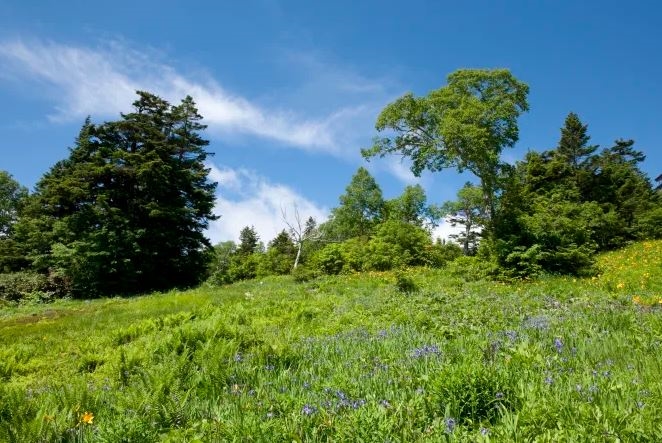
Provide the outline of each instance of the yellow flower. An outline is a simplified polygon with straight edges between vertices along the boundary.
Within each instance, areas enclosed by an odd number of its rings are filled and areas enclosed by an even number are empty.
[[[617,284],[617,288],[620,289],[624,288],[624,283],[620,282]]]
[[[633,303],[637,304],[641,304],[641,298],[638,296],[634,296],[633,299]]]
[[[86,411],[81,417],[80,421],[83,423],[89,424],[93,424],[93,422],[94,416],[92,412]]]

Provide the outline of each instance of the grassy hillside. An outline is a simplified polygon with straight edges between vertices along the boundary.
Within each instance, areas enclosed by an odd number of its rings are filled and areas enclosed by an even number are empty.
[[[551,278],[514,284],[466,281],[461,269],[407,271],[406,275],[382,273],[321,278],[297,284],[287,277],[127,299],[57,302],[52,304],[10,307],[0,309],[0,441],[284,441],[659,441],[662,437],[662,241],[640,243],[600,257],[600,275],[589,279]],[[399,291],[397,282],[413,281],[419,290],[408,293]]]

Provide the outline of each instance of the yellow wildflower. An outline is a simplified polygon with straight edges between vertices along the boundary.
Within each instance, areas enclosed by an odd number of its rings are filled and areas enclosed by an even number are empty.
[[[617,285],[617,288],[620,289],[624,288],[624,286],[625,286],[623,282],[619,282]]]
[[[93,424],[93,422],[94,416],[92,412],[86,411],[81,417],[80,421],[82,422],[80,423]]]
[[[633,303],[637,304],[641,304],[641,300],[640,296],[634,296],[633,299]]]

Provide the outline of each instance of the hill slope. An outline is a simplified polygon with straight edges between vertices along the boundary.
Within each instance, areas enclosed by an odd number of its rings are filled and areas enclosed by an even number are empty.
[[[487,441],[540,440],[649,441],[662,436],[662,369],[659,357],[662,333],[662,241],[641,243],[599,257],[601,274],[591,279],[549,278],[527,283],[466,282],[460,270],[409,270],[406,275],[368,274],[324,278],[301,284],[282,278],[127,299],[72,301],[2,309],[0,321],[0,441],[214,441],[237,440],[272,441]],[[419,291],[402,294],[395,283],[412,279]]]

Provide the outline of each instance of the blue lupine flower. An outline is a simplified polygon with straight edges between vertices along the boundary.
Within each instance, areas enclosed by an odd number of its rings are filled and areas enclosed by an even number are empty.
[[[411,353],[412,358],[419,358],[424,357],[430,355],[440,355],[441,352],[438,346],[434,345],[425,345],[419,348],[415,348]]]
[[[312,414],[316,413],[317,409],[313,406],[306,404],[302,409],[302,414],[308,416],[312,415]]]
[[[448,433],[452,433],[454,430],[456,426],[456,421],[454,418],[450,417],[445,419],[446,431]]]

